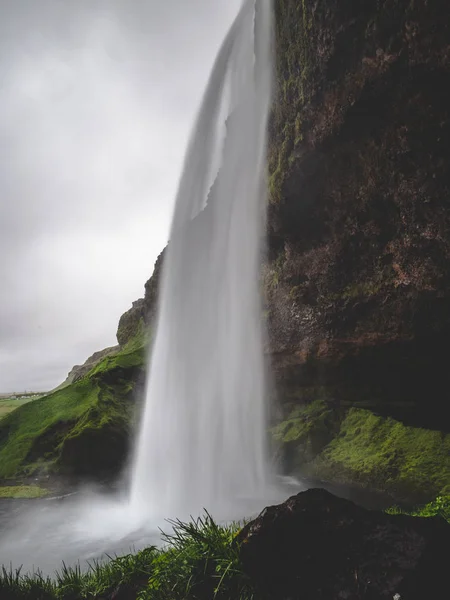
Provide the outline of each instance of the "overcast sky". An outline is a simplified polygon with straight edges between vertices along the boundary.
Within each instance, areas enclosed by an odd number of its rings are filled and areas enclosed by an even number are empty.
[[[116,343],[115,335],[119,318],[144,291],[143,286],[153,270],[154,262],[166,243],[173,202],[187,140],[217,49],[240,5],[240,0],[0,0],[0,392],[50,389],[62,382],[73,365],[82,363],[93,352]]]

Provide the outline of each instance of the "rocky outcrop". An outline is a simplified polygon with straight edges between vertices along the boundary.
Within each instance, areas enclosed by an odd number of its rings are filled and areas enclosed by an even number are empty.
[[[102,350],[96,352],[92,355],[81,365],[76,365],[72,368],[67,377],[63,385],[66,385],[77,381],[84,377],[84,376],[107,356],[113,354],[119,350],[119,346],[115,346],[113,347],[109,347]]]
[[[162,269],[163,258],[165,249],[158,257],[154,267],[154,270],[152,275],[145,285],[145,297],[132,303],[132,308],[122,315],[119,321],[117,333],[117,338],[118,342],[121,347],[125,346],[128,342],[148,329],[156,317],[159,285]]]
[[[145,306],[144,299],[142,298],[132,303],[132,308],[123,314],[120,318],[116,335],[119,346],[124,346],[134,337],[140,333],[141,325],[145,320]]]
[[[369,511],[341,498],[336,497],[322,489],[311,489],[290,498],[283,504],[266,508],[257,519],[247,524],[239,533],[240,555],[244,570],[257,585],[263,597],[278,599],[347,600],[420,600],[449,596],[450,589],[446,573],[447,556],[445,550],[450,542],[450,526],[441,518],[420,518]]]

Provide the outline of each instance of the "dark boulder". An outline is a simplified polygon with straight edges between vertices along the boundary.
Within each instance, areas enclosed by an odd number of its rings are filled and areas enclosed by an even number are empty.
[[[450,526],[440,518],[419,518],[402,515],[388,515],[382,512],[366,510],[345,499],[339,498],[322,489],[311,489],[290,498],[283,504],[266,508],[259,517],[245,526],[239,534],[241,558],[245,571],[256,584],[262,596],[275,599],[330,600],[422,600],[449,597],[450,586],[447,573],[448,557],[450,546]]]

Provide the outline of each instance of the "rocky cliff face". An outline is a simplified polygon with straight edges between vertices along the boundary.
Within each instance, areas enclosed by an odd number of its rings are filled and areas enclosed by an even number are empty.
[[[443,404],[436,391],[447,381],[445,350],[450,324],[450,34],[447,3],[439,0],[418,3],[409,0],[337,1],[279,0],[276,4],[278,98],[271,125],[272,142],[270,147],[271,197],[269,228],[271,258],[265,272],[268,317],[275,368],[294,383],[315,379],[345,385],[348,379],[371,388],[370,395],[393,399],[436,400],[435,411]]]
[[[155,264],[153,273],[149,280],[145,284],[145,297],[134,302],[132,308],[122,315],[119,321],[117,333],[117,339],[120,346],[123,347],[134,338],[141,333],[142,328],[148,328],[153,321],[156,315],[159,285],[162,268],[163,258],[165,251],[162,251]]]
[[[266,306],[273,364],[286,420],[282,436],[295,460],[320,477],[359,480],[371,484],[385,480],[398,490],[398,480],[414,479],[420,470],[429,472],[426,464],[405,467],[402,457],[412,449],[398,443],[394,449],[394,439],[413,439],[431,461],[449,441],[448,435],[432,447],[418,441],[424,427],[449,433],[446,393],[450,384],[446,350],[450,324],[450,34],[446,1],[372,0],[362,3],[351,0],[276,0],[278,94],[271,121],[270,170],[269,262],[264,267]],[[366,444],[366,451],[379,457],[369,470],[362,452],[352,465],[349,459],[358,444]],[[367,442],[380,438],[376,449]],[[372,429],[366,424],[380,418]],[[383,430],[394,428],[397,436]]]

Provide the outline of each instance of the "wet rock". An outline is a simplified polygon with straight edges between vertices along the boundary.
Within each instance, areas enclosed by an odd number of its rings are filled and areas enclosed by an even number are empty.
[[[275,599],[330,600],[421,600],[448,597],[450,589],[447,576],[448,553],[450,546],[450,526],[441,518],[425,519],[367,510],[321,489],[311,489],[290,498],[283,504],[266,508],[259,517],[245,526],[239,534],[241,559],[246,572],[266,597]]]

